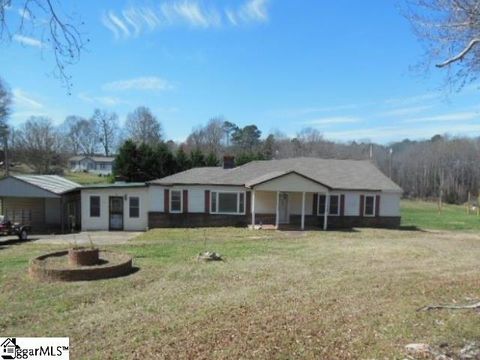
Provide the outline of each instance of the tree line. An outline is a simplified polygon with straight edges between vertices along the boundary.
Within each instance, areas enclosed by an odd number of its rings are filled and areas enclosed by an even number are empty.
[[[304,128],[291,138],[279,131],[264,135],[255,124],[240,126],[222,117],[213,118],[205,124],[194,128],[184,142],[179,143],[165,139],[160,121],[147,107],[141,106],[128,114],[124,126],[120,126],[119,118],[115,113],[98,109],[88,118],[73,115],[67,117],[61,125],[55,126],[50,118],[39,116],[30,117],[19,127],[10,127],[7,121],[11,111],[11,96],[5,83],[0,81],[0,138],[4,155],[9,153],[9,161],[27,163],[38,174],[62,173],[70,156],[79,154],[116,156],[115,176],[128,181],[144,181],[162,177],[195,167],[210,166],[220,166],[224,154],[234,155],[237,167],[253,160],[268,160],[304,156],[342,159],[371,160],[388,176],[403,188],[405,196],[415,198],[441,198],[446,202],[463,203],[469,196],[478,197],[480,187],[480,168],[478,164],[480,153],[480,138],[462,137],[451,137],[447,135],[437,135],[428,140],[414,141],[408,139],[386,145],[377,144],[367,141],[342,143],[326,140],[318,129]]]

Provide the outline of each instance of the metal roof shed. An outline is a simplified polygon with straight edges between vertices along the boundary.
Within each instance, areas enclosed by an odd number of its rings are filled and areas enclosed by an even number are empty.
[[[1,213],[9,220],[26,224],[31,225],[34,232],[43,232],[56,231],[80,227],[80,204],[79,189],[81,185],[56,175],[19,175],[17,176],[9,176],[0,180]]]

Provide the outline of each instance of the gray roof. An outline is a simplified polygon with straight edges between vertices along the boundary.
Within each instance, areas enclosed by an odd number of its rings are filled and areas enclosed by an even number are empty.
[[[94,189],[115,188],[132,188],[141,187],[145,187],[148,185],[144,182],[130,182],[132,183],[124,182],[116,182],[114,183],[105,183],[86,185],[82,186],[82,189]]]
[[[113,162],[115,159],[115,157],[111,156],[95,156],[81,155],[77,155],[69,158],[69,161],[79,161],[87,158],[90,159],[91,159],[96,162]]]
[[[202,185],[233,185],[251,187],[255,185],[289,173],[294,172],[319,183],[331,189],[346,190],[370,190],[393,191],[403,191],[400,187],[386,176],[370,161],[324,159],[303,157],[287,159],[264,161],[254,161],[233,169],[225,169],[218,167],[195,168],[150,182],[154,184],[165,185],[191,185],[195,184]]]
[[[14,175],[12,177],[33,185],[58,195],[62,194],[81,187],[81,185],[79,184],[56,175]]]

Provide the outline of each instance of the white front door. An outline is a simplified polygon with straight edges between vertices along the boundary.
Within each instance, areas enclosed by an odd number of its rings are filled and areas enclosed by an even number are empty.
[[[279,196],[279,224],[288,224],[289,222],[288,200],[288,193],[280,193]]]

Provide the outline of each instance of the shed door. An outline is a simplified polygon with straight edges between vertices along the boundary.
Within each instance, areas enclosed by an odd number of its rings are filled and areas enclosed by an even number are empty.
[[[123,224],[123,197],[109,197],[109,230],[123,230],[124,225]]]

